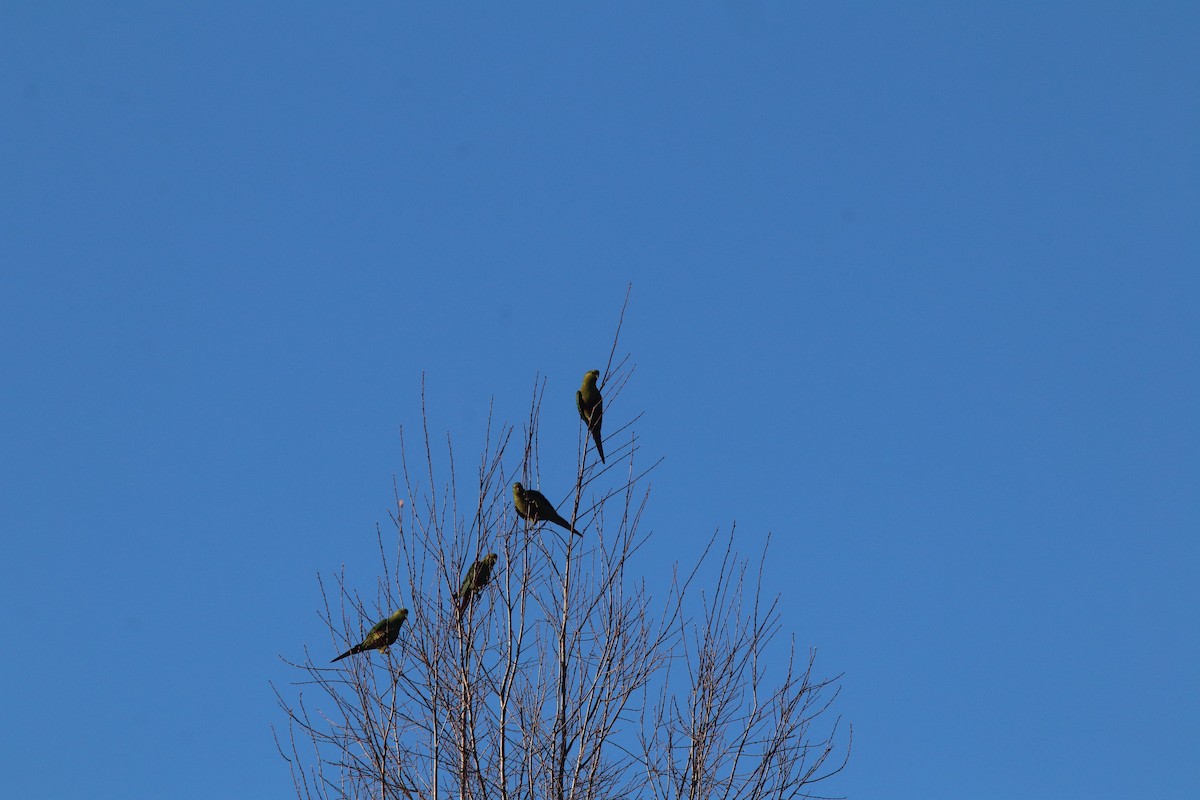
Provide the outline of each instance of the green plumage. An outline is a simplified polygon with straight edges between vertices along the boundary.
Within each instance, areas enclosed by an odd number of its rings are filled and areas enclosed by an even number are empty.
[[[579,532],[572,527],[569,522],[560,515],[546,497],[536,490],[526,489],[518,482],[513,484],[513,495],[515,508],[521,517],[534,523],[543,522],[552,522],[570,531],[574,534],[582,536]]]
[[[490,553],[482,559],[475,561],[468,570],[455,597],[458,601],[458,608],[460,615],[464,613],[471,599],[479,593],[487,584],[490,580],[492,570],[498,558],[496,553]]]
[[[580,416],[591,434],[601,461],[605,462],[601,431],[603,412],[602,398],[596,383],[600,374],[598,370],[591,370],[585,374],[581,387],[576,394],[577,406]]]
[[[401,608],[390,616],[374,625],[361,642],[331,661],[332,664],[351,655],[370,650],[378,650],[383,653],[387,652],[389,646],[395,642],[408,613],[406,609]]]

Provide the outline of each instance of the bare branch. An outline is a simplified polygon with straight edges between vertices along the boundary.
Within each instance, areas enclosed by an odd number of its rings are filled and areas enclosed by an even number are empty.
[[[410,612],[396,642],[384,653],[368,650],[330,666],[325,653],[284,662],[296,677],[289,688],[271,687],[288,725],[272,732],[298,798],[457,798],[461,800],[589,800],[619,796],[671,800],[817,797],[810,791],[847,766],[853,730],[842,737],[840,716],[827,723],[842,677],[816,678],[814,649],[797,662],[795,639],[776,647],[781,624],[777,597],[763,597],[764,545],[755,572],[735,550],[735,527],[723,540],[714,532],[694,564],[676,565],[666,581],[648,580],[636,562],[650,534],[640,528],[650,497],[649,476],[662,459],[643,467],[636,428],[642,414],[621,415],[619,401],[636,368],[616,352],[630,294],[626,291],[603,376],[607,464],[588,451],[589,430],[578,425],[575,478],[540,480],[541,413],[548,380],[535,375],[528,416],[518,429],[494,419],[491,400],[479,458],[468,485],[460,483],[451,435],[435,448],[422,375],[421,457],[411,466],[404,429],[400,429],[401,471],[394,478],[389,530],[376,526],[375,543],[380,565],[373,593],[362,594],[343,568],[329,579],[318,576],[321,620],[329,630],[331,654],[358,643],[375,622],[403,606]],[[580,537],[516,515],[509,486],[514,479],[547,492]],[[459,597],[466,571],[489,552],[498,555],[488,583]],[[563,431],[547,431],[547,441],[563,442]]]

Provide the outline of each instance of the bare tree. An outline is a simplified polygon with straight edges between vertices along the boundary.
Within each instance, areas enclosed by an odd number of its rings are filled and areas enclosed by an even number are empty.
[[[489,423],[470,493],[461,496],[452,443],[447,435],[445,476],[440,482],[424,403],[419,473],[410,470],[410,455],[402,432],[403,481],[396,481],[392,530],[376,529],[381,571],[369,602],[338,573],[331,589],[319,578],[323,613],[335,653],[359,641],[373,622],[406,605],[410,613],[395,645],[383,655],[370,651],[330,666],[323,654],[285,662],[298,673],[290,690],[273,687],[288,724],[275,735],[299,798],[451,798],[479,800],[584,800],[613,797],[741,799],[811,797],[810,789],[845,766],[851,739],[840,745],[839,718],[828,720],[838,681],[814,678],[812,651],[797,660],[793,644],[773,647],[781,624],[776,602],[761,599],[761,570],[747,581],[748,563],[735,555],[729,533],[712,587],[696,587],[699,563],[714,553],[715,533],[697,563],[652,587],[637,571],[635,556],[648,537],[638,528],[648,499],[647,469],[638,468],[637,415],[620,415],[620,396],[634,370],[627,357],[614,361],[621,326],[619,321],[601,386],[605,402],[607,465],[598,461],[585,425],[579,424],[575,480],[540,475],[540,421],[546,381],[536,381],[528,417],[519,428]],[[532,523],[514,513],[510,482],[540,488],[582,537],[545,522]],[[475,597],[455,600],[456,588],[472,563],[491,551],[499,556],[489,584]]]

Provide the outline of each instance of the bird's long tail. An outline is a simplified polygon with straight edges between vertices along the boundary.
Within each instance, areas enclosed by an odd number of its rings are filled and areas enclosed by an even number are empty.
[[[334,659],[332,659],[330,663],[334,663],[341,660],[346,658],[351,655],[361,652],[361,647],[356,645],[339,656]]]
[[[558,518],[553,520],[558,525],[568,530],[573,534],[579,536],[583,536],[583,534],[573,528],[568,521],[560,516]]]

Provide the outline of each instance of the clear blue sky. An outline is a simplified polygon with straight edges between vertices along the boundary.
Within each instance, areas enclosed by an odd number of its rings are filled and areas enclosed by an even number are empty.
[[[840,709],[856,728],[851,767],[829,790],[862,799],[1200,797],[1200,435],[1200,8],[1191,3],[877,4],[735,3],[482,6],[360,2],[320,11],[307,4],[10,3],[0,9],[0,523],[5,543],[0,775],[11,798],[288,797],[291,787],[268,727],[281,721],[266,682],[291,679],[277,657],[325,647],[315,576],[341,568],[365,590],[374,584],[374,524],[386,521],[401,425],[416,426],[424,370],[435,432],[451,431],[463,453],[475,452],[490,396],[501,416],[520,421],[538,372],[567,420],[582,371],[603,365],[625,286],[634,283],[623,343],[639,366],[622,403],[642,410],[642,452],[666,457],[653,483],[647,570],[735,522],[748,552],[774,534],[767,588],[782,591],[787,624],[827,673],[846,672]]]

